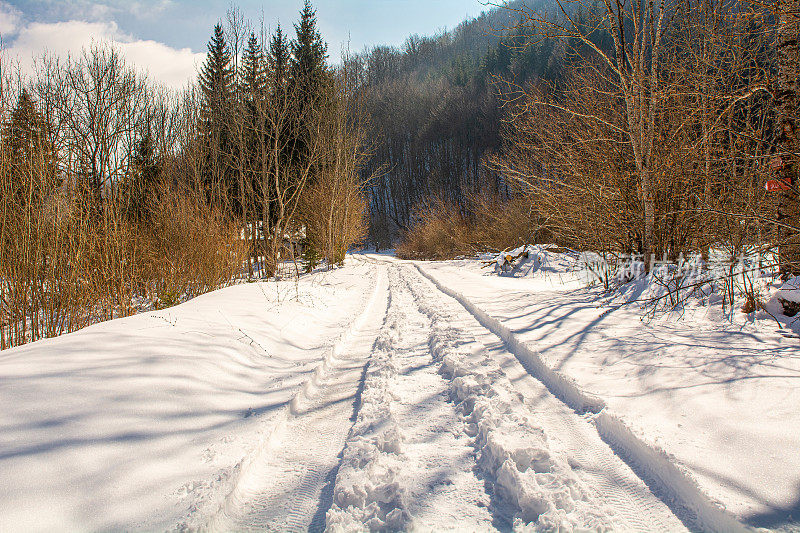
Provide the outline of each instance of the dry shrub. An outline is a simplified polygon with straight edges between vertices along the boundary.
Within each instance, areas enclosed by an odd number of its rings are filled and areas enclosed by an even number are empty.
[[[87,324],[86,303],[90,296],[83,288],[90,283],[90,256],[93,252],[93,244],[84,210],[80,210],[75,195],[68,195],[56,189],[57,177],[53,146],[47,139],[43,122],[27,94],[23,93],[16,108],[4,116],[0,146],[0,349],[79,328]]]
[[[109,287],[118,286],[120,279],[109,262],[115,254],[110,245],[113,238],[105,232],[109,229],[91,221],[80,196],[66,194],[62,191],[53,192],[41,202],[21,206],[13,200],[13,182],[5,179],[0,201],[3,211],[2,224],[4,237],[0,243],[0,286],[2,327],[0,331],[0,348],[6,348],[42,338],[49,337],[76,330],[109,315],[114,306]]]
[[[198,194],[191,191],[179,192],[169,188],[157,200],[152,208],[151,220],[143,232],[147,253],[144,261],[146,272],[143,283],[149,290],[149,298],[161,306],[169,306],[185,298],[193,297],[229,284],[239,275],[247,252],[245,241],[239,238],[240,225],[224,217],[220,209],[203,201]]]
[[[62,188],[50,191],[41,202],[20,207],[12,191],[18,183],[4,178],[0,198],[2,217],[2,237],[0,247],[0,348],[7,348],[73,331],[99,321],[128,315],[136,311],[135,300],[149,300],[159,307],[165,307],[229,284],[240,273],[245,251],[236,223],[225,218],[219,210],[206,204],[195,194],[170,191],[161,195],[147,223],[132,223],[119,213],[114,200],[106,200],[99,209],[92,209],[88,195]]]
[[[365,148],[369,143],[363,100],[363,92],[359,90],[358,78],[350,63],[345,60],[345,64],[331,79],[332,86],[318,103],[316,131],[318,138],[314,177],[301,196],[301,221],[305,225],[309,243],[330,264],[342,264],[348,251],[352,246],[363,242],[368,232],[368,205],[366,191],[366,181],[361,174],[368,154]]]
[[[472,252],[471,237],[472,229],[468,219],[464,216],[456,205],[439,197],[435,196],[426,200],[416,209],[413,226],[403,235],[403,239],[397,250],[398,257],[405,259],[443,260]]]
[[[357,173],[339,174],[332,172],[325,172],[315,184],[307,188],[303,197],[303,219],[312,245],[331,264],[343,264],[346,253],[353,245],[363,242],[368,230],[367,209],[367,202],[362,183]]]
[[[535,210],[531,198],[524,196],[519,196],[508,199],[504,199],[497,195],[487,194],[481,194],[470,197],[468,203],[474,223],[473,225],[472,240],[475,252],[497,251],[532,243],[549,242],[549,234],[544,223]]]
[[[605,55],[603,46],[575,47],[558,81],[531,83],[507,102],[511,111],[503,127],[503,150],[491,160],[492,168],[512,185],[535,197],[535,205],[561,243],[577,249],[614,253],[640,253],[673,260],[699,252],[707,257],[711,247],[724,247],[740,254],[750,247],[792,244],[787,230],[771,244],[765,237],[773,229],[796,224],[797,217],[787,204],[778,221],[763,183],[787,171],[779,158],[777,171],[767,164],[778,147],[771,129],[781,119],[772,108],[775,97],[764,77],[770,68],[771,31],[756,4],[737,4],[734,10],[725,2],[688,5],[682,16],[664,20],[665,39],[660,48],[660,58],[641,61],[644,68],[612,68],[627,58]],[[613,14],[605,8],[589,16],[590,23],[572,26],[540,20],[530,12],[530,25],[551,35],[565,31],[574,41],[589,44],[595,36],[579,32],[616,17],[618,22],[607,27],[614,33],[639,32],[659,19],[651,19],[636,28],[630,6]],[[647,47],[655,43],[644,43],[636,53],[648,57]]]
[[[429,198],[417,208],[415,216],[416,221],[409,231],[404,234],[402,243],[397,250],[398,257],[409,259],[442,260],[489,251],[498,251],[535,242],[543,242],[550,235],[532,207],[530,199],[523,196],[507,199],[491,194],[478,194],[467,199],[467,215],[455,204],[438,197]]]

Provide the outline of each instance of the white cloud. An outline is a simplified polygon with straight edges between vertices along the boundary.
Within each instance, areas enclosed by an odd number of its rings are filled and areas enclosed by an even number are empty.
[[[174,2],[171,0],[160,0],[156,2],[151,1],[149,2],[133,1],[127,3],[127,9],[129,13],[138,18],[144,19],[147,18],[152,18],[160,15],[167,9],[173,6]]]
[[[190,48],[174,49],[162,43],[150,40],[144,41],[139,40],[120,44],[129,62],[148,72],[151,78],[174,88],[181,88],[196,78],[197,72],[205,57],[203,53],[194,53]]]
[[[203,60],[204,54],[193,53],[190,48],[176,49],[155,41],[147,40],[138,40],[120,30],[115,22],[88,22],[72,20],[58,23],[32,23],[19,28],[16,37],[6,51],[9,56],[17,59],[24,70],[30,72],[35,58],[39,57],[45,52],[63,57],[70,55],[74,57],[93,43],[112,42],[124,55],[129,64],[148,74],[151,79],[177,89],[183,87],[195,78],[198,67]]]
[[[15,34],[21,23],[22,16],[21,12],[6,2],[0,1],[0,36],[4,37]]]

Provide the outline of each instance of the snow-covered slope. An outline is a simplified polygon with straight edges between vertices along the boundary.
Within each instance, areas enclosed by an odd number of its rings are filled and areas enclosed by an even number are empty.
[[[76,333],[0,353],[0,531],[112,530],[117,529],[162,530],[196,522],[196,515],[212,511],[236,483],[239,472],[272,429],[271,425],[365,304],[375,283],[376,267],[364,264],[303,278],[297,287],[292,283],[242,284],[211,293],[170,309],[99,324]]]

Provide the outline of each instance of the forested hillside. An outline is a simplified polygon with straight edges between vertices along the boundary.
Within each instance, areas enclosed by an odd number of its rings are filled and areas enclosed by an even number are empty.
[[[385,247],[410,225],[414,208],[423,198],[435,195],[463,206],[467,196],[482,193],[508,195],[507,186],[497,173],[484,165],[485,157],[499,149],[504,97],[515,90],[502,82],[512,80],[520,86],[533,79],[554,79],[558,77],[564,60],[564,49],[549,41],[530,47],[530,31],[518,25],[523,1],[514,1],[501,8],[493,8],[451,30],[432,36],[412,35],[400,48],[380,46],[359,55],[354,59],[362,70],[368,88],[367,107],[376,138],[375,151],[365,172],[377,176],[371,187],[372,241]],[[528,3],[529,7],[547,8],[548,2]]]
[[[376,136],[375,150],[368,169],[370,175],[377,175],[371,186],[372,241],[385,246],[409,229],[416,207],[424,208],[430,198],[453,203],[462,211],[469,211],[477,196],[508,199],[510,185],[497,170],[486,164],[489,156],[499,151],[504,120],[528,83],[560,80],[567,64],[575,59],[568,47],[578,45],[546,37],[541,39],[532,28],[522,23],[525,12],[556,12],[558,4],[550,1],[527,2],[517,0],[487,10],[480,16],[464,22],[454,29],[431,36],[412,35],[401,47],[377,47],[354,58],[364,73],[367,87],[369,117]],[[579,7],[565,6],[585,20],[586,15]]]
[[[431,38],[410,38],[402,50],[377,49],[363,56],[370,88],[371,114],[378,144],[372,166],[385,172],[372,188],[373,239],[384,244],[401,235],[403,256],[441,258],[545,239],[618,257],[625,252],[672,260],[721,248],[728,257],[776,252],[783,271],[796,270],[798,262],[796,190],[798,71],[798,11],[794,3],[764,4],[723,0],[719,2],[605,5],[569,1],[551,4],[507,3],[451,31]]]

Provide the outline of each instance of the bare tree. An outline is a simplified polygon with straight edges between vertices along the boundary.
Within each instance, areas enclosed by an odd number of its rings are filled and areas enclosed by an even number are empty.
[[[640,198],[643,208],[642,251],[645,255],[662,252],[655,238],[656,209],[654,187],[654,146],[659,119],[664,100],[662,82],[662,45],[669,26],[668,12],[676,6],[663,0],[659,3],[643,0],[605,0],[598,8],[580,0],[557,0],[561,17],[555,18],[543,16],[524,7],[517,10],[525,24],[537,30],[541,38],[562,39],[572,43],[572,47],[586,59],[593,55],[607,68],[614,95],[624,103],[625,121],[618,124],[607,123],[604,125],[626,136],[636,167]],[[606,32],[614,39],[611,50],[602,47],[598,40],[600,32]],[[603,118],[592,112],[583,114],[585,118],[602,122]],[[558,107],[558,103],[542,101],[541,105]]]
[[[775,123],[775,157],[773,161],[775,170],[792,186],[789,191],[780,194],[777,217],[779,224],[775,225],[777,234],[776,239],[779,243],[785,243],[781,248],[781,256],[782,270],[786,273],[796,273],[800,268],[800,235],[796,230],[787,228],[783,222],[800,226],[800,210],[797,193],[798,179],[798,140],[797,113],[800,100],[800,80],[800,46],[797,39],[800,34],[800,3],[796,0],[777,0],[775,7],[776,34],[775,43],[777,66],[777,76],[774,94],[774,104],[777,117]],[[781,233],[788,233],[785,239]]]

